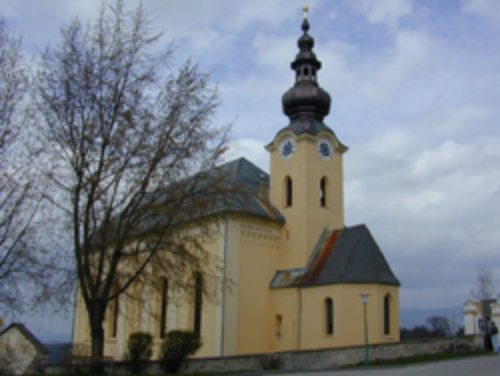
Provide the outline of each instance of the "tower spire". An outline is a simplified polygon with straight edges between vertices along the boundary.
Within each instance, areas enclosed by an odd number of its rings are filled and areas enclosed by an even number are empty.
[[[304,5],[302,8],[305,21],[306,19],[307,21],[308,15],[309,7],[308,5]]]
[[[294,60],[291,64],[291,68],[295,71],[295,84],[283,96],[282,101],[284,113],[290,118],[290,127],[297,133],[305,133],[303,132],[315,133],[321,128],[327,127],[322,122],[323,118],[329,113],[331,100],[330,95],[318,85],[317,77],[317,73],[321,68],[321,63],[317,58],[313,51],[314,41],[313,37],[309,35],[310,24],[308,18],[309,7],[304,5],[303,10],[304,16],[301,27],[303,33],[299,38],[297,42],[299,50]]]

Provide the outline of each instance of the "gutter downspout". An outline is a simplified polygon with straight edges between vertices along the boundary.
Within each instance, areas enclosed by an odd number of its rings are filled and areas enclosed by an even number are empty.
[[[226,283],[227,275],[226,277],[227,269],[227,264],[228,242],[228,219],[224,217],[224,229],[223,252],[223,268],[221,286],[221,330],[220,337],[221,335],[220,348],[220,356],[225,356],[225,319],[226,297]]]
[[[298,320],[297,335],[297,350],[301,350],[301,338],[302,318],[302,289],[299,285],[297,292],[298,290],[298,317],[297,322]]]

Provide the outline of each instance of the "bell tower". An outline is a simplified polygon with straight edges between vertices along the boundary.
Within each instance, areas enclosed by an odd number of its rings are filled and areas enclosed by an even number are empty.
[[[307,13],[307,7],[304,7],[304,18],[301,26],[303,33],[298,40],[299,51],[290,67],[295,73],[295,83],[282,97],[283,111],[289,119],[289,124],[278,132],[270,144],[265,147],[271,154],[271,172],[270,199],[286,218],[284,248],[280,268],[299,268],[304,267],[322,231],[326,228],[331,230],[344,227],[342,154],[348,149],[338,139],[335,134],[322,120],[330,111],[331,98],[329,94],[318,85],[318,72],[321,68],[321,63],[313,52],[314,40],[308,33],[310,28]]]

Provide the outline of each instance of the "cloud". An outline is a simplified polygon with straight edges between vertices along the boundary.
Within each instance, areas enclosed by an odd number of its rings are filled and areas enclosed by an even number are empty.
[[[392,155],[398,159],[413,149],[415,145],[414,136],[409,131],[401,129],[391,129],[393,130],[386,131],[380,134],[375,138],[369,141],[368,145],[369,151],[375,155],[380,156]]]
[[[462,8],[431,2],[384,0],[312,1],[310,17],[316,53],[323,65],[318,77],[320,85],[332,94],[333,104],[326,122],[351,149],[344,156],[346,224],[367,223],[402,283],[401,298],[404,306],[443,306],[460,304],[466,297],[475,280],[478,268],[483,264],[499,265],[500,231],[500,122],[500,74],[500,54],[496,45],[500,29],[490,25],[500,23],[497,1],[464,0]],[[222,103],[217,122],[234,124],[228,159],[243,156],[268,171],[268,154],[263,148],[289,120],[281,112],[281,95],[293,84],[294,76],[289,66],[297,51],[296,41],[300,34],[300,3],[295,1],[284,7],[282,0],[242,2],[223,0],[204,2],[192,0],[180,1],[144,0],[144,6],[155,18],[154,27],[165,30],[165,40],[176,39],[180,58],[190,56],[218,81]],[[23,37],[26,46],[37,51],[58,39],[60,25],[78,14],[84,21],[97,15],[101,0],[82,2],[17,0],[1,2],[0,11]],[[126,3],[129,8],[137,4],[135,0]]]
[[[491,132],[492,128],[497,126],[498,120],[498,110],[490,107],[484,103],[480,103],[478,104],[470,104],[458,108],[454,107],[450,113],[446,114],[446,118],[439,124],[437,129],[445,135],[450,135],[470,137],[472,135],[482,134]]]
[[[230,144],[230,148],[227,154],[226,159],[227,161],[242,157],[247,159],[259,167],[264,171],[269,172],[269,156],[268,152],[264,148],[264,146],[260,140],[249,138],[242,138],[232,141]]]
[[[432,150],[426,150],[420,153],[414,162],[411,171],[412,174],[420,179],[428,179],[455,171],[466,166],[470,160],[472,149],[471,145],[458,144],[457,142],[447,140],[436,149]]]
[[[258,32],[253,39],[252,44],[252,48],[254,49],[256,62],[259,66],[270,68],[272,69],[272,74],[278,74],[282,75],[285,73],[292,78],[293,76],[291,69],[287,69],[287,65],[285,62],[293,60],[298,48],[296,44],[297,37],[287,36],[283,36],[271,37],[260,32]],[[259,73],[262,77],[262,72],[258,70],[254,73]]]
[[[489,19],[496,23],[498,25],[500,25],[500,15],[498,5],[499,5],[497,0],[464,0],[462,7],[462,11],[465,13],[471,14]]]
[[[432,54],[434,50],[434,44],[432,38],[424,32],[411,30],[402,30],[396,34],[393,48],[385,53],[385,54],[376,66],[372,67],[372,77],[366,80],[361,90],[370,100],[386,102],[407,85],[413,84],[414,78],[426,74],[435,59]]]
[[[496,213],[500,212],[500,172],[497,167],[500,160],[500,136],[491,134],[488,139],[478,139],[461,142],[450,140],[429,143],[422,135],[422,129],[413,128],[412,132],[394,128],[381,133],[352,148],[346,156],[345,164],[346,184],[346,221],[348,225],[362,222],[367,223],[403,284],[402,299],[404,306],[437,306],[453,305],[460,293],[465,296],[472,286],[477,271],[486,260],[496,275],[500,273],[498,252],[500,219]],[[432,287],[445,286],[450,295],[445,297],[438,294],[426,296]]]
[[[410,0],[357,0],[359,1],[349,2],[354,8],[365,16],[370,23],[380,23],[392,26],[397,25],[402,18],[411,14],[412,10],[412,5]]]
[[[261,141],[262,145],[270,141],[277,131],[287,124],[287,117],[281,113],[281,95],[290,84],[278,81],[274,82],[271,78],[267,79],[265,77],[272,77],[272,75],[264,77],[257,75],[252,75],[243,80],[228,82],[220,85],[220,91],[223,101],[220,119],[222,123],[232,123],[234,137],[241,138],[253,138],[258,137]]]

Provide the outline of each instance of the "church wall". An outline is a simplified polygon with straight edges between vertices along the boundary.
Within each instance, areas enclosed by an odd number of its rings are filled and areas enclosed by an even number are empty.
[[[276,270],[275,266],[283,251],[284,225],[251,217],[233,215],[220,224],[214,237],[206,246],[214,260],[226,261],[226,267],[219,270],[227,278],[218,280],[215,287],[216,295],[210,299],[203,297],[202,337],[204,345],[195,357],[247,354],[267,352],[358,345],[364,343],[362,306],[359,296],[360,292],[368,292],[370,296],[368,307],[369,337],[370,344],[399,341],[399,299],[397,287],[382,285],[333,285],[299,289],[295,288],[270,289],[269,284]],[[134,300],[124,296],[120,297],[120,309],[117,338],[110,338],[110,318],[105,322],[106,338],[105,356],[121,359],[126,351],[126,344],[130,334],[138,330],[148,330],[154,337],[154,358],[158,355],[162,341],[159,337],[158,309],[159,305],[159,295],[134,285],[132,290],[142,295],[147,304],[138,307]],[[169,299],[167,321],[167,330],[178,329],[193,329],[193,293],[169,290]],[[89,352],[90,348],[88,323],[82,299],[78,298],[77,305],[74,342],[82,344]],[[333,299],[335,327],[333,335],[325,335],[325,311],[324,300],[327,296]],[[386,293],[391,293],[391,336],[383,335],[383,299]],[[220,294],[223,290],[227,292],[225,298]]]
[[[220,291],[226,293],[220,297],[219,314],[220,327],[219,350],[218,355],[236,355],[238,350],[238,312],[239,296],[237,292],[237,284],[239,276],[239,258],[240,237],[240,223],[237,216],[230,216],[221,223],[220,259],[222,263],[222,278],[220,282]]]
[[[90,353],[90,330],[88,321],[88,317],[81,294],[78,291],[75,298],[75,310],[74,314],[75,316],[73,326],[73,348],[72,350],[75,355],[86,355]]]
[[[202,309],[201,330],[202,346],[195,356],[211,356],[220,354],[221,314],[221,281],[220,277],[221,269],[221,253],[223,249],[224,237],[224,229],[223,224],[213,224],[213,234],[210,239],[207,239],[204,245],[205,249],[208,253],[209,257],[203,271],[203,284],[208,294],[202,296]],[[184,330],[194,330],[194,289],[180,290],[174,286],[175,280],[169,280],[168,300],[167,311],[167,332],[175,329]],[[163,341],[159,336],[159,323],[157,318],[155,321],[155,315],[149,315],[150,322],[155,324],[149,326],[150,333],[154,333],[155,345],[154,357],[158,355]],[[149,300],[151,305],[160,307],[159,294],[155,294],[155,300]],[[158,307],[155,312],[159,312]],[[143,312],[146,308],[142,307]]]
[[[119,299],[119,311],[117,324],[118,330],[115,338],[111,337],[113,303],[109,305],[103,325],[105,332],[105,341],[104,356],[111,357],[115,359],[122,359],[127,349],[127,344],[130,334],[139,331],[149,332],[153,337],[153,357],[157,357],[162,343],[159,333],[159,293],[153,288],[143,284],[139,281],[131,286],[128,292],[131,296],[122,295]],[[219,270],[224,241],[222,227],[214,225],[214,234],[204,245],[211,261],[206,265],[209,277],[204,278],[204,283],[210,284],[208,288],[210,296],[203,296],[201,335],[203,339],[203,346],[196,355],[201,356],[211,356],[220,354],[221,341],[220,336],[222,324],[220,299],[221,293],[220,279],[215,274]],[[175,329],[192,330],[194,325],[193,291],[180,291],[173,286],[174,281],[169,278],[167,313],[167,331]],[[90,355],[90,331],[87,312],[80,294],[78,294],[75,310],[75,316],[73,343],[75,344],[75,352],[84,355]],[[160,274],[150,268],[145,278],[161,278]]]
[[[249,217],[243,218],[239,220],[240,253],[239,258],[239,275],[236,288],[236,293],[238,297],[238,339],[237,354],[244,354],[270,351],[270,344],[272,324],[271,309],[272,302],[269,284],[275,272],[276,257],[281,244],[281,224]]]
[[[364,327],[363,306],[359,294],[364,293],[370,294],[367,306],[368,330],[369,343],[399,342],[399,289],[394,286],[367,284],[351,284],[349,285],[337,285],[321,286],[303,289],[302,303],[303,309],[301,331],[301,349],[313,349],[329,347],[340,347],[364,344]],[[334,325],[333,334],[327,334],[326,327],[326,316],[325,301],[326,297],[333,299],[334,313],[333,317]],[[388,292],[391,296],[390,335],[384,335],[384,297]]]
[[[273,301],[272,308],[272,316],[273,320],[271,348],[272,352],[294,350],[298,349],[299,339],[297,336],[299,312],[300,307],[299,302],[299,294],[300,290],[295,288],[272,289],[272,297]]]

